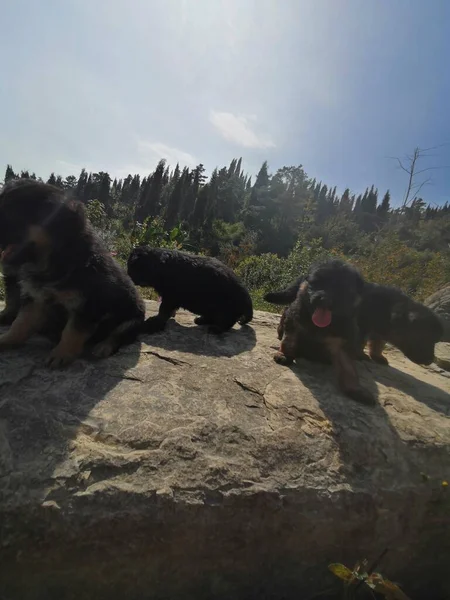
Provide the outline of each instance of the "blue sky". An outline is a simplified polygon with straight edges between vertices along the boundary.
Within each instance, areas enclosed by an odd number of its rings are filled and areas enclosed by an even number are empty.
[[[202,161],[210,172],[215,165],[227,164],[234,157],[242,156],[247,171],[254,173],[266,158],[272,172],[282,165],[302,164],[309,175],[342,189],[347,186],[357,193],[373,183],[383,192],[389,187],[396,201],[400,201],[407,179],[389,156],[402,156],[415,148],[448,144],[436,149],[422,167],[450,165],[450,2],[444,0],[42,0],[14,0],[2,6],[0,124],[0,169],[12,162],[14,169],[28,168],[45,177],[52,171],[63,175],[77,174],[83,165],[90,170],[107,170],[113,175],[151,171],[160,157],[192,166]],[[424,197],[435,204],[450,200],[450,168],[430,170],[434,182],[423,190]]]

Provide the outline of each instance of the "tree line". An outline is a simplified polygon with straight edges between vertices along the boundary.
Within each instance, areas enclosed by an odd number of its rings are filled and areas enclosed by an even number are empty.
[[[400,208],[392,207],[389,189],[381,196],[374,184],[357,195],[348,188],[338,195],[336,188],[308,177],[302,166],[285,166],[270,174],[267,162],[263,163],[254,181],[243,171],[242,158],[236,158],[227,166],[214,169],[208,180],[205,174],[205,168],[201,163],[194,169],[176,167],[172,169],[161,159],[154,171],[145,177],[132,173],[123,179],[114,179],[106,172],[89,173],[83,168],[78,176],[72,175],[65,178],[52,173],[47,182],[69,191],[86,204],[96,201],[101,207],[107,219],[119,223],[125,232],[130,231],[138,224],[144,224],[158,218],[167,232],[177,226],[185,231],[189,246],[195,250],[218,255],[222,244],[238,245],[250,237],[254,253],[273,253],[286,257],[300,236],[305,242],[321,238],[324,248],[339,248],[346,254],[364,252],[364,248],[393,230],[402,241],[416,249],[448,252],[450,244],[450,205],[432,206],[420,197],[414,197],[409,204]],[[17,178],[36,178],[36,174],[26,171],[16,172],[7,165],[4,182]]]

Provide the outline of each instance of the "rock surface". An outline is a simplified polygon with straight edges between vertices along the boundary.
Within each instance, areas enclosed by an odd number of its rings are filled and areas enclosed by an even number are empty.
[[[444,336],[443,341],[450,342],[450,283],[449,283],[430,296],[425,300],[424,304],[430,308],[440,316],[444,324]]]
[[[388,351],[391,367],[359,363],[362,382],[378,396],[376,407],[361,406],[338,393],[330,368],[302,361],[290,370],[273,362],[277,316],[257,311],[251,327],[237,328],[220,339],[193,325],[193,316],[181,311],[163,334],[146,337],[106,361],[81,360],[64,372],[51,372],[41,365],[48,349],[46,341],[34,340],[25,349],[0,354],[0,597],[10,600],[133,599],[307,599],[327,589],[341,591],[339,582],[326,570],[330,562],[342,562],[350,566],[363,557],[373,561],[388,546],[389,552],[377,570],[399,583],[414,600],[447,598],[450,593],[448,566],[450,562],[450,490],[442,482],[450,480],[450,376],[436,367],[426,369],[413,364],[396,351]]]
[[[445,370],[450,371],[450,343],[442,342],[436,345],[435,354],[435,361],[438,366]]]

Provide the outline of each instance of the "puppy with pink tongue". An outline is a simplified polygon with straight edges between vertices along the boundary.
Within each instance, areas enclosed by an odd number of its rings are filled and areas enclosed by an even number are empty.
[[[357,401],[367,404],[374,404],[374,396],[360,385],[355,365],[350,355],[355,355],[359,336],[357,324],[357,308],[361,301],[365,283],[359,272],[352,266],[338,259],[334,259],[315,264],[307,275],[299,278],[282,291],[266,294],[265,301],[277,304],[290,304],[283,313],[278,330],[278,335],[281,340],[280,349],[273,358],[278,364],[288,365],[298,358],[304,358],[325,363],[330,362],[334,365],[341,390],[348,396]]]
[[[321,308],[317,308],[314,312],[312,316],[312,321],[314,325],[320,328],[328,327],[331,323],[332,319],[331,311],[327,309]]]

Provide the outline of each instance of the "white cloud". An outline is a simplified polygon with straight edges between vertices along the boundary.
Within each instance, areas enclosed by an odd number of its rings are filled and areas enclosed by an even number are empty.
[[[107,171],[112,178],[124,178],[131,174],[140,174],[143,178],[153,171],[161,159],[166,159],[168,166],[174,168],[177,162],[181,168],[186,167],[193,168],[199,163],[194,156],[177,148],[168,145],[161,142],[149,142],[144,140],[134,139],[134,148],[130,155],[133,162],[120,164],[110,160],[107,161],[89,162],[83,165],[74,163],[61,159],[55,160],[56,168],[51,169],[56,173],[64,177],[68,175],[78,175],[83,167],[89,172]]]
[[[140,140],[138,143],[138,151],[144,162],[151,161],[157,162],[162,159],[166,159],[169,165],[175,166],[177,162],[182,167],[186,166],[191,167],[195,167],[198,163],[194,156],[178,148],[172,147],[160,142],[149,142]]]
[[[251,115],[245,116],[241,115],[237,116],[228,112],[222,112],[211,110],[209,116],[209,120],[212,124],[225,139],[231,142],[246,148],[263,149],[274,148],[275,144],[269,136],[256,133],[250,125],[250,121],[256,122],[256,115]]]
[[[58,159],[55,163],[59,166],[55,170],[56,174],[63,176],[73,175],[77,175],[81,172],[82,166],[78,164]],[[84,167],[86,170],[86,165]]]

